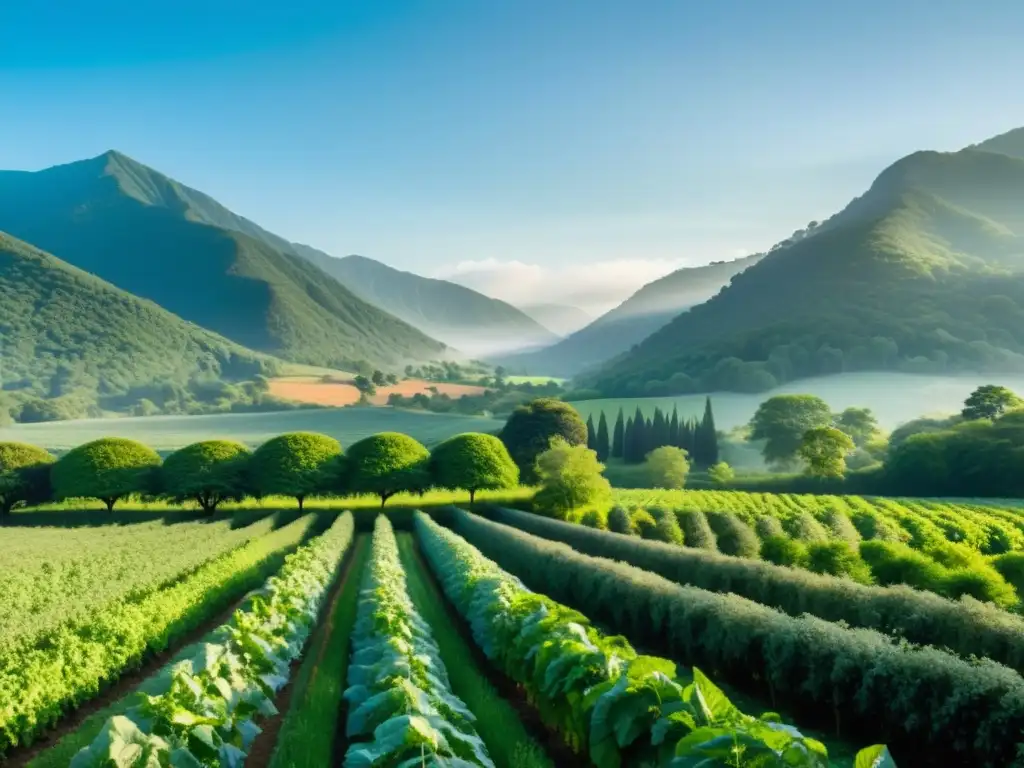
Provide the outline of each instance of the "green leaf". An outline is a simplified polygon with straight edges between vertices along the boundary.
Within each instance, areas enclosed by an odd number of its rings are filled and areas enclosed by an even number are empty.
[[[856,756],[854,764],[854,768],[896,768],[896,764],[885,745],[874,745],[861,750]]]

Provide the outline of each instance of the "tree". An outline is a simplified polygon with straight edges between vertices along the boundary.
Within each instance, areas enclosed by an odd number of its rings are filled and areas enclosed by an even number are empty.
[[[280,435],[262,444],[255,452],[250,461],[250,479],[256,491],[262,496],[273,495],[290,496],[296,498],[301,512],[305,498],[325,488],[325,474],[341,453],[341,445],[336,439],[319,433],[303,432],[294,432]]]
[[[167,458],[161,469],[163,492],[179,502],[188,499],[195,500],[206,513],[213,514],[220,503],[228,499],[239,499],[244,496],[248,462],[252,455],[248,448],[240,443],[226,440],[211,440],[192,444],[176,451]]]
[[[353,384],[362,395],[371,396],[376,394],[376,388],[374,384],[370,379],[363,375],[358,375],[353,379]]]
[[[669,421],[668,440],[668,445],[680,447],[680,424],[677,407],[674,405],[671,417]]]
[[[842,431],[832,426],[810,428],[804,435],[799,450],[799,455],[807,464],[807,474],[817,477],[842,477],[846,471],[845,456],[855,448],[853,440]]]
[[[51,472],[51,480],[55,497],[59,499],[78,498],[97,498],[104,502],[108,511],[112,511],[116,502],[130,495],[150,492],[153,488],[154,474],[161,461],[159,455],[149,447],[135,441],[122,438],[102,438],[72,449],[55,463]]]
[[[625,429],[624,414],[622,408],[620,407],[614,426],[611,449],[611,457],[620,459],[624,458],[624,451]]]
[[[385,378],[387,385],[392,386],[397,385],[398,381],[397,375],[393,373],[388,373]]]
[[[850,436],[857,447],[863,447],[879,435],[878,423],[872,411],[868,408],[849,407],[835,417],[834,426]]]
[[[55,459],[51,454],[41,448],[27,444],[12,442],[0,442],[0,519],[9,514],[14,507],[20,504],[34,504],[46,501],[50,493],[50,468]]]
[[[609,458],[610,452],[610,442],[609,438],[608,423],[604,411],[602,411],[599,419],[596,444],[595,449],[599,461],[604,462]]]
[[[367,437],[351,446],[344,459],[344,474],[346,490],[359,494],[374,494],[381,498],[381,508],[391,496],[403,491],[424,491],[430,484],[429,464],[431,455],[422,444],[407,435],[394,432],[386,432]]]
[[[773,396],[761,403],[751,421],[751,440],[764,440],[763,456],[768,463],[778,466],[786,466],[794,461],[807,431],[819,427],[829,426],[832,422],[832,414],[827,404],[821,399],[812,395],[789,394]]]
[[[964,420],[993,419],[998,418],[1008,411],[1023,406],[1024,401],[1008,388],[995,385],[984,385],[977,388],[966,400],[962,412]]]
[[[596,450],[596,429],[591,413],[588,417],[586,422],[587,434],[587,447],[591,450]]]
[[[683,488],[689,469],[689,465],[685,451],[675,446],[661,446],[650,452],[646,458],[646,468],[650,482],[654,488],[675,489]]]
[[[557,514],[561,514],[581,507],[609,502],[611,497],[611,485],[603,475],[604,465],[599,462],[594,451],[587,449],[585,445],[572,445],[560,437],[554,437],[549,449],[538,456],[536,470],[541,487],[534,498],[535,505],[542,510]]]
[[[628,463],[639,463],[643,461],[647,452],[646,447],[646,421],[639,406],[638,405],[632,419],[632,428],[629,432],[625,447],[625,458]]]
[[[539,398],[519,406],[513,410],[502,431],[500,437],[519,468],[522,481],[526,483],[536,483],[535,468],[537,457],[549,448],[553,438],[560,437],[571,445],[587,445],[587,428],[577,411],[569,404],[550,398]]]
[[[694,442],[693,455],[695,462],[703,466],[710,466],[718,462],[719,451],[717,433],[710,397],[707,397],[703,417],[694,434]]]
[[[471,506],[475,500],[475,493],[479,490],[495,490],[515,487],[518,483],[519,471],[503,443],[497,437],[480,433],[465,433],[450,438],[437,445],[431,453],[430,474],[437,486],[452,489],[460,488],[469,491]]]
[[[735,473],[733,469],[728,463],[720,461],[709,468],[708,473],[709,478],[717,485],[725,486],[734,479]]]
[[[382,387],[387,384],[387,380],[385,375],[382,371],[378,370],[374,370],[371,377],[371,381],[375,387]]]

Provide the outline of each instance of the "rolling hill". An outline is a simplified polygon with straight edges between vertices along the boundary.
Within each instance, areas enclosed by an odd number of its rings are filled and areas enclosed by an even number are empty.
[[[522,311],[505,302],[488,297],[469,288],[444,280],[428,278],[392,268],[378,261],[357,255],[335,258],[307,247],[299,252],[368,303],[384,309],[427,334],[467,353],[480,355],[502,350],[525,348],[552,342],[557,336]]]
[[[520,306],[520,309],[543,326],[560,336],[567,336],[591,323],[596,318],[578,307],[562,304],[545,303]]]
[[[153,303],[137,297],[6,234],[0,232],[0,382],[7,405],[32,399],[56,400],[50,409],[70,408],[72,415],[81,415],[103,398],[112,398],[139,387],[182,384],[199,375],[231,381],[249,379],[266,369],[273,361],[185,321]]]
[[[559,376],[572,376],[628,350],[659,329],[680,313],[711,298],[737,274],[758,261],[764,254],[756,254],[734,261],[713,263],[705,266],[683,268],[644,286],[617,307],[552,346],[537,351],[502,358],[509,371]]]
[[[445,346],[362,299],[295,252],[294,246],[223,207],[208,196],[189,188],[115,151],[98,157],[36,172],[0,171],[0,228],[128,291],[151,300],[186,319],[251,348],[297,362],[349,369],[362,360],[381,366],[397,367],[406,361],[438,358]]]
[[[640,344],[585,380],[608,394],[676,394],[706,390],[763,391],[793,379],[847,371],[892,370],[925,373],[972,371],[1008,373],[1024,370],[1024,159],[992,150],[1018,146],[1024,136],[1016,132],[955,153],[919,152],[903,158],[881,173],[866,193],[800,239],[776,249],[707,302],[679,316]]]

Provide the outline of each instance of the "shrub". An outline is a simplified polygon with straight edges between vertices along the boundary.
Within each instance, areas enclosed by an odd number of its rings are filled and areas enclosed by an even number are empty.
[[[717,485],[724,486],[733,481],[735,477],[735,473],[732,467],[727,462],[718,462],[710,467],[707,472],[709,479]]]
[[[241,443],[223,440],[212,440],[191,444],[171,454],[164,463],[161,470],[163,492],[177,501],[194,499],[206,513],[213,513],[223,500],[241,498],[245,493],[246,472],[252,453]]]
[[[560,438],[555,438],[550,448],[538,457],[536,471],[542,488],[534,496],[534,505],[539,511],[557,516],[564,516],[568,511],[589,506],[601,506],[611,499],[611,485],[601,473],[605,466],[597,460],[596,452],[583,445],[571,445]]]
[[[537,483],[536,465],[538,457],[550,448],[554,438],[561,438],[570,446],[585,446],[587,442],[587,428],[579,414],[571,405],[551,398],[540,398],[515,408],[499,435],[519,469],[523,483]]]
[[[290,496],[296,498],[300,511],[306,497],[326,488],[330,483],[326,476],[328,470],[341,454],[341,445],[337,440],[323,434],[306,432],[294,432],[280,435],[265,442],[253,454],[250,464],[250,479],[255,490],[260,496],[273,495]]]
[[[390,497],[399,492],[408,491],[416,492],[426,490],[430,485],[429,468],[430,454],[424,446],[410,436],[394,432],[385,432],[365,438],[352,445],[346,455],[344,462],[345,487],[348,491],[359,494],[373,494],[381,498],[381,508]]]
[[[845,542],[854,547],[858,545],[861,539],[860,535],[850,519],[847,515],[840,511],[835,509],[828,509],[824,516],[824,523],[831,532],[833,538]]]
[[[829,539],[827,531],[817,519],[810,513],[806,511],[801,511],[791,518],[784,522],[783,526],[792,537],[806,543],[818,541],[823,542]]]
[[[633,512],[631,519],[633,528],[641,538],[654,540],[657,539],[657,522],[650,513],[645,510],[639,509]]]
[[[50,495],[50,467],[55,458],[43,449],[27,444],[11,442],[0,442],[0,518],[6,515],[18,504],[36,504],[47,500]]]
[[[783,566],[806,567],[809,559],[807,548],[800,542],[789,538],[783,535],[776,535],[763,539],[761,546],[760,555],[762,559],[768,562]]]
[[[686,546],[698,549],[717,551],[716,537],[704,513],[698,510],[677,510],[675,514],[682,530]]]
[[[776,537],[782,537],[787,538],[782,525],[778,518],[768,514],[758,517],[755,521],[755,532],[762,541],[769,538]]]
[[[707,516],[708,522],[716,537],[718,550],[724,554],[746,558],[758,558],[760,550],[760,542],[754,531],[734,514],[721,512],[709,512]]]
[[[1017,592],[1019,598],[1024,597],[1024,552],[1008,552],[992,559],[992,565]]]
[[[990,602],[1006,609],[1017,604],[1018,600],[1015,590],[995,570],[968,568],[958,568],[949,572],[945,579],[944,594],[953,599],[957,599],[964,595],[968,595],[983,602]]]
[[[680,489],[684,487],[689,468],[686,451],[677,447],[668,445],[659,447],[647,454],[645,467],[651,487],[666,489]]]
[[[607,518],[607,525],[609,530],[616,533],[627,535],[635,535],[636,533],[630,514],[626,509],[621,506],[615,505],[609,512]]]
[[[606,521],[604,517],[598,509],[590,509],[581,514],[580,524],[590,528],[605,530],[608,528]]]
[[[471,506],[477,490],[495,490],[516,487],[519,477],[519,471],[503,443],[496,436],[479,433],[465,433],[450,438],[437,445],[431,453],[430,469],[435,485],[450,489],[460,488],[469,491]]]
[[[684,535],[674,514],[661,508],[654,508],[649,511],[656,523],[655,531],[650,538],[667,543],[682,546],[684,543]]]
[[[122,438],[102,438],[72,449],[53,465],[51,479],[55,496],[60,499],[92,497],[103,501],[108,510],[112,511],[116,502],[128,496],[152,492],[155,484],[154,471],[160,464],[160,456],[149,447],[135,441]]]
[[[863,541],[859,547],[862,559],[868,563],[875,581],[882,585],[903,584],[919,589],[933,591],[941,594],[945,585],[946,571],[944,567],[925,555],[903,544],[891,542],[873,541]]]
[[[830,541],[826,542],[813,542],[807,546],[807,568],[814,572],[849,578],[859,583],[870,584],[872,580],[870,569],[848,542],[844,541]]]

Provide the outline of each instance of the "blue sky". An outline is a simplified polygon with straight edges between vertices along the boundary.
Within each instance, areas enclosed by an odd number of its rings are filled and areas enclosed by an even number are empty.
[[[520,303],[564,296],[595,311],[680,264],[698,264],[768,247],[808,221],[829,215],[864,189],[886,164],[919,148],[953,149],[1024,124],[1024,103],[1017,82],[1024,66],[1024,2],[925,0],[834,2],[739,0],[403,0],[348,2],[178,0],[174,3],[31,1],[4,8],[0,52],[0,168],[35,169],[118,149],[216,198],[277,233],[339,255],[359,253],[420,273],[449,275]],[[549,290],[552,281],[574,288]]]

